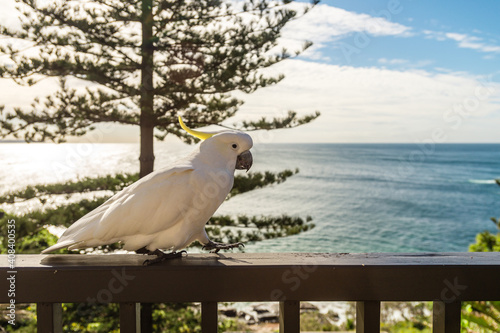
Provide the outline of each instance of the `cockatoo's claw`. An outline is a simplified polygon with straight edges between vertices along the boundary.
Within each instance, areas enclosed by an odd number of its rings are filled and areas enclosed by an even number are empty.
[[[208,250],[211,252],[209,253],[217,253],[221,250],[225,250],[230,249],[237,248],[240,246],[244,247],[244,244],[240,242],[230,244],[218,243],[210,241],[210,242],[203,246],[202,249],[204,250]],[[209,250],[213,250],[214,251],[211,251]]]
[[[188,253],[184,250],[178,252],[164,253],[160,250],[156,250],[151,253],[157,255],[157,257],[153,259],[148,259],[143,262],[143,266],[147,266],[167,260],[182,257],[184,253]]]

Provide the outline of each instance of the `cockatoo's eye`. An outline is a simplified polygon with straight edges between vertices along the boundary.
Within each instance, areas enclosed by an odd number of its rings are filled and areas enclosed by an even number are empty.
[[[233,143],[232,146],[233,149],[237,149],[238,147],[239,146],[235,143]]]

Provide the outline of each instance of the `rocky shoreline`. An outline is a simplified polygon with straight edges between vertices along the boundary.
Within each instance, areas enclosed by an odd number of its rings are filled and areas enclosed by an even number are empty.
[[[254,332],[273,332],[278,329],[279,317],[279,304],[275,302],[273,303],[239,303],[221,304],[219,307],[219,314],[222,320],[227,319],[242,321]],[[324,324],[330,327],[345,328],[349,326],[349,318],[352,318],[354,314],[354,308],[353,303],[347,302],[301,302],[300,307],[301,319],[305,317],[318,321],[318,325]]]

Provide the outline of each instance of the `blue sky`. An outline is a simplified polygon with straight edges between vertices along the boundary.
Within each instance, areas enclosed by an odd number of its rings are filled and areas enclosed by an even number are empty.
[[[339,51],[337,53],[333,44],[324,51],[331,53],[334,61],[338,63],[344,63],[356,66],[376,66],[381,64],[376,62],[381,58],[392,59],[403,59],[422,64],[421,68],[429,70],[440,68],[456,71],[464,71],[476,74],[489,74],[494,66],[498,68],[500,49],[500,26],[498,18],[500,11],[500,1],[490,1],[475,2],[467,1],[404,1],[351,1],[342,0],[338,1],[324,1],[323,4],[342,8],[349,11],[387,18],[389,21],[403,25],[409,28],[409,37],[391,36],[381,36],[377,38],[370,38],[370,43],[366,51],[352,57],[349,64]],[[446,36],[446,34],[466,35],[485,46],[497,47],[496,51],[487,52],[481,49],[462,47],[458,41]],[[345,40],[349,41],[349,36],[346,36]]]
[[[311,40],[315,44],[299,57],[281,63],[268,70],[272,73],[283,73],[287,77],[276,86],[262,89],[250,95],[236,93],[246,102],[234,119],[227,120],[225,124],[230,125],[244,119],[284,115],[289,109],[305,114],[318,110],[323,114],[318,120],[295,129],[253,133],[256,142],[431,142],[442,143],[465,142],[500,142],[500,38],[500,1],[482,1],[376,0],[366,1],[338,0],[323,1],[306,15],[289,24],[283,32],[282,45],[292,50],[300,47],[304,40]],[[55,85],[48,81],[30,88],[20,88],[11,82],[0,80],[0,100],[7,108],[28,105],[32,97],[47,95]],[[98,136],[102,142],[119,141],[138,142],[138,130],[132,127],[112,126],[105,129]],[[0,6],[0,18],[5,22],[14,22],[13,0],[4,0]]]

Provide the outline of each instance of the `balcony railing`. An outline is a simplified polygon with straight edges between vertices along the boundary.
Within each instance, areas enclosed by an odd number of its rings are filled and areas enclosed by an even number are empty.
[[[87,302],[120,303],[120,321],[121,333],[149,331],[150,320],[143,313],[141,325],[140,303],[185,302],[202,302],[202,329],[204,333],[217,331],[217,302],[280,301],[280,332],[300,332],[300,301],[357,301],[356,332],[380,332],[380,301],[433,301],[433,333],[460,333],[461,301],[500,300],[500,253],[388,253],[354,254],[268,253],[259,254],[222,253],[218,254],[193,254],[156,265],[146,267],[141,265],[146,257],[141,255],[17,255],[15,268],[5,267],[7,256],[0,256],[2,277],[0,284],[0,303],[9,303],[12,299],[7,292],[13,285],[4,277],[15,276],[15,303],[37,303],[38,332],[61,332],[61,302]]]

